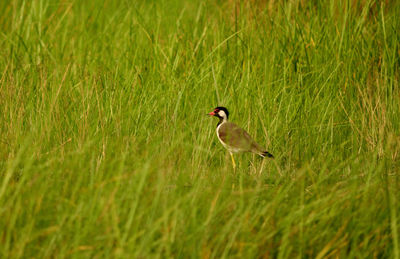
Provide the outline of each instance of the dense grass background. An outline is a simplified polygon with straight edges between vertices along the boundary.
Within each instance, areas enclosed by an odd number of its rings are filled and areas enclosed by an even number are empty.
[[[119,257],[125,258],[172,257],[215,258],[372,257],[399,258],[400,180],[400,112],[399,81],[400,1],[213,1],[83,1],[15,0],[0,2],[0,178],[0,258],[46,258]],[[234,173],[229,157],[215,136],[216,119],[204,115],[218,105],[228,106],[232,120],[246,129],[275,156],[276,160],[263,160],[251,154],[235,155],[239,166]]]

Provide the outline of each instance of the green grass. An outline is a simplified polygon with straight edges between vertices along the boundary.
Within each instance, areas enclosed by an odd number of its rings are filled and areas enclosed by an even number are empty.
[[[399,258],[400,195],[400,100],[399,96],[400,36],[399,1],[256,1],[83,1],[16,0],[0,2],[0,178],[0,258],[141,258],[164,257],[191,258]],[[232,120],[246,129],[275,156],[276,160],[264,160],[252,154],[235,155],[239,167],[233,171],[229,156],[215,136],[216,119],[204,116],[219,104],[229,108]]]

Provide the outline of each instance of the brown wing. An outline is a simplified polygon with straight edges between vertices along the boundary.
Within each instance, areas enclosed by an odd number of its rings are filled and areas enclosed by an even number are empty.
[[[246,151],[258,153],[262,151],[262,149],[251,137],[246,131],[235,124],[230,122],[225,122],[227,123],[222,124],[220,128],[219,129],[219,138],[229,146],[233,148],[239,149],[242,151]]]

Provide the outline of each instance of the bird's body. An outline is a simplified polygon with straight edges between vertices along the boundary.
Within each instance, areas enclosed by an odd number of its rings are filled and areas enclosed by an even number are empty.
[[[231,122],[227,121],[220,123],[217,127],[217,134],[218,138],[222,144],[226,149],[232,153],[247,152],[251,152],[255,153],[260,154],[262,153],[262,149],[251,137],[246,131],[235,124]]]
[[[259,144],[255,142],[249,134],[243,129],[237,125],[233,123],[228,121],[229,111],[224,107],[217,107],[209,115],[215,116],[219,118],[219,122],[216,130],[217,136],[222,145],[229,151],[232,157],[232,161],[235,168],[235,164],[232,153],[247,152],[251,152],[259,155],[263,157],[268,157],[273,158],[273,155],[263,149]]]

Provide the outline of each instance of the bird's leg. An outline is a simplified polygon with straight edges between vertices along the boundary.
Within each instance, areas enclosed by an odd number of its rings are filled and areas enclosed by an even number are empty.
[[[230,153],[232,161],[233,167],[235,169],[236,169],[236,165],[233,155],[233,153]]]
[[[259,174],[260,176],[262,172],[264,167],[264,162],[267,160],[262,160],[261,165],[259,172]]]

